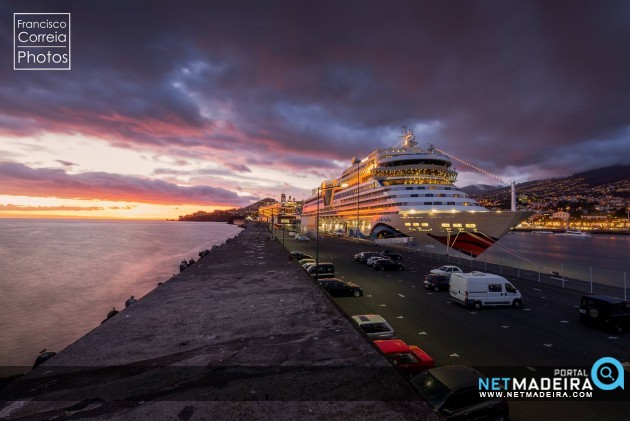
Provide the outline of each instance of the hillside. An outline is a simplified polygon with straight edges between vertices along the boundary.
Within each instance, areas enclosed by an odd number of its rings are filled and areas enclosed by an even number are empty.
[[[568,199],[577,199],[589,202],[599,202],[605,199],[617,198],[623,201],[630,198],[630,165],[617,165],[581,172],[562,178],[555,178],[539,180],[517,184],[516,189],[520,200],[528,202],[544,201],[551,202]],[[511,187],[503,187],[494,190],[478,194],[474,193],[469,193],[480,201],[486,203],[506,203],[509,199]]]

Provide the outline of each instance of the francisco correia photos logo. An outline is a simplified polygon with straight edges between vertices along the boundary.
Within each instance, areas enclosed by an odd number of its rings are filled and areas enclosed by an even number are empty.
[[[71,70],[71,46],[70,13],[14,13],[14,70]]]

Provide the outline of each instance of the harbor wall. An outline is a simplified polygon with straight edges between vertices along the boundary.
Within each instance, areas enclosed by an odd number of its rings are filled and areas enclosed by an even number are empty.
[[[65,418],[102,419],[349,419],[432,419],[437,418],[405,380],[336,306],[334,302],[299,266],[278,241],[271,240],[269,233],[251,225],[237,237],[220,246],[41,365],[0,391],[0,418],[15,419],[25,417],[35,419]]]

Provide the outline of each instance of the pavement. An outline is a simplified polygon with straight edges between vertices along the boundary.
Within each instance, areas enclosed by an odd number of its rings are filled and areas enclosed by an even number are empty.
[[[407,381],[392,367],[365,335],[357,330],[335,302],[299,267],[279,241],[271,240],[268,233],[251,225],[238,236],[217,248],[181,273],[175,276],[38,367],[0,391],[0,419],[57,419],[158,420],[231,419],[439,419],[418,396]]]
[[[447,264],[458,265],[465,271],[485,269],[503,275],[520,290],[524,297],[524,305],[522,309],[490,307],[477,311],[452,302],[448,291],[434,292],[423,287],[424,276],[432,269],[447,263],[429,255],[399,248],[406,270],[379,272],[353,260],[353,255],[361,251],[379,251],[385,248],[359,241],[320,235],[319,248],[319,260],[334,262],[337,277],[361,285],[364,295],[360,298],[338,298],[337,303],[348,315],[376,313],[384,317],[395,329],[397,338],[418,346],[434,358],[437,366],[458,365],[472,366],[489,376],[507,377],[545,373],[556,368],[577,367],[588,369],[601,357],[612,357],[630,366],[630,332],[619,335],[581,325],[578,321],[578,310],[582,293],[579,289],[563,288],[547,275],[539,277],[533,272],[487,264],[482,261],[474,261],[475,267],[468,261],[453,259]],[[593,399],[541,400],[509,400],[511,421],[575,420],[626,419],[630,406],[630,392],[617,390],[614,396],[599,396]],[[314,256],[317,242],[298,242],[292,239],[284,239],[287,250],[298,250]]]

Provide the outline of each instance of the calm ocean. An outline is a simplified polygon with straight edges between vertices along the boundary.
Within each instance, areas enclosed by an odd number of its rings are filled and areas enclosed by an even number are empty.
[[[0,219],[0,366],[31,366],[40,350],[59,351],[99,325],[113,306],[120,310],[130,295],[140,298],[179,271],[181,259],[198,259],[198,252],[219,244],[239,233],[241,228],[223,223],[146,221],[108,221],[21,219]]]

